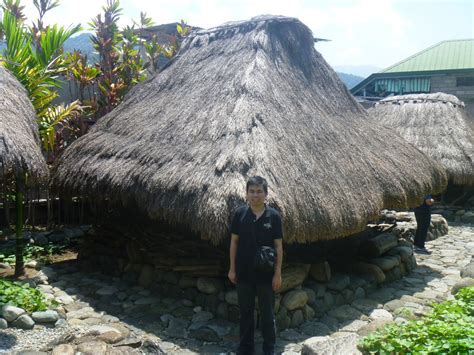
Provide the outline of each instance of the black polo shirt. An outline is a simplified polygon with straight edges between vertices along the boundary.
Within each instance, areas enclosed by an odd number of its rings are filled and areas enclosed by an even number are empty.
[[[258,273],[254,271],[254,260],[257,249],[257,246],[267,246],[274,247],[274,240],[283,238],[281,216],[273,207],[266,206],[263,214],[257,219],[250,207],[246,205],[237,209],[234,214],[231,226],[231,233],[239,236],[236,260],[236,273],[238,282],[262,283],[267,282],[271,282],[273,275],[272,273]]]

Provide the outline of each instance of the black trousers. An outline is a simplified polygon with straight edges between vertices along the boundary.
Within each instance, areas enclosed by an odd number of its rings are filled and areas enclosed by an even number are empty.
[[[427,236],[428,230],[430,226],[431,218],[431,213],[428,209],[428,211],[415,211],[415,216],[417,223],[417,229],[415,235],[414,242],[415,246],[417,246],[424,249]]]
[[[238,350],[238,355],[254,354],[254,340],[255,322],[254,318],[255,302],[255,298],[257,295],[260,314],[262,337],[263,335],[263,354],[274,354],[276,335],[276,331],[274,310],[275,298],[271,283],[269,283],[261,284],[257,285],[248,283],[237,283],[237,289],[240,312],[240,342]]]

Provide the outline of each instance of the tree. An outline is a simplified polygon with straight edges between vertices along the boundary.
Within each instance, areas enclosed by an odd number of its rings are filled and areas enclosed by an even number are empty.
[[[62,48],[65,41],[72,35],[80,30],[80,26],[75,26],[67,29],[57,26],[44,26],[43,19],[45,13],[58,5],[58,0],[33,0],[39,14],[38,23],[30,27],[25,24],[25,18],[20,0],[3,0],[1,7],[3,15],[0,25],[0,40],[5,41],[6,47],[0,57],[0,64],[8,68],[26,89],[37,114],[39,127],[40,138],[46,151],[54,151],[57,126],[67,121],[80,108],[77,101],[66,107],[52,105],[52,102],[58,95],[56,90],[59,86],[59,76],[65,69]],[[20,175],[15,177],[16,224],[16,252],[15,275],[18,276],[24,273],[23,262],[24,243],[23,238],[23,196],[25,183],[27,176]]]

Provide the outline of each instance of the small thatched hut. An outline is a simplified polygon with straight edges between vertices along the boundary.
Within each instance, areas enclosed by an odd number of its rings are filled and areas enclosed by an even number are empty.
[[[452,183],[459,185],[474,185],[474,132],[469,124],[467,114],[464,107],[464,103],[454,96],[442,93],[418,94],[395,96],[381,100],[374,108],[369,111],[374,120],[394,130],[401,136],[434,160],[438,162],[445,168]]]
[[[297,19],[282,17],[259,17],[245,22],[229,23],[216,28],[192,33],[183,43],[178,57],[155,78],[135,88],[118,108],[100,120],[92,130],[69,147],[59,161],[54,182],[63,189],[89,195],[121,199],[125,203],[133,201],[153,218],[185,227],[197,233],[203,239],[218,243],[228,234],[227,228],[231,212],[244,201],[246,178],[255,174],[266,176],[271,186],[269,201],[283,214],[286,242],[311,242],[343,237],[363,230],[367,222],[385,207],[406,207],[417,204],[425,193],[440,191],[446,186],[446,176],[444,170],[423,154],[391,131],[368,122],[366,111],[358,105],[334,72],[315,49],[312,32]]]
[[[41,151],[36,120],[36,114],[24,88],[7,70],[0,65],[0,175],[2,179],[7,180],[28,173],[28,177],[27,181],[31,183],[45,181],[48,175],[48,170],[43,156]]]

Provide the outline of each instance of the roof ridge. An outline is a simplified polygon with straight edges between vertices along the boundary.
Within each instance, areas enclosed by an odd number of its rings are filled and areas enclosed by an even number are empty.
[[[393,68],[411,60],[412,59],[439,46],[445,43],[450,42],[451,42],[474,41],[474,38],[467,38],[463,39],[458,39],[444,40],[437,43],[406,58],[382,70],[377,73],[385,73],[392,69]]]

